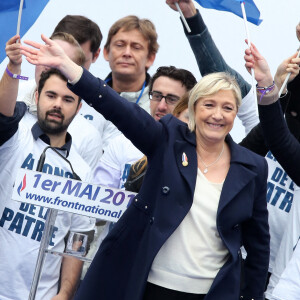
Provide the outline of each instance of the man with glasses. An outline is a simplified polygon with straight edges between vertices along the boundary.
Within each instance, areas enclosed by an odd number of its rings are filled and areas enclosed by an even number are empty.
[[[154,119],[158,122],[164,115],[172,113],[175,106],[179,99],[195,85],[196,81],[194,77],[190,72],[183,69],[178,69],[172,66],[168,67],[160,67],[154,75],[151,82],[149,86],[150,112]]]

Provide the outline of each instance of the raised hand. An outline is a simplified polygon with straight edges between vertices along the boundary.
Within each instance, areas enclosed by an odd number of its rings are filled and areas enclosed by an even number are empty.
[[[291,73],[288,82],[292,81],[299,73],[300,68],[299,67],[300,62],[300,58],[296,56],[299,54],[296,52],[295,54],[282,62],[278,67],[274,78],[275,82],[279,89],[280,89],[288,74],[289,73]]]
[[[41,35],[42,39],[46,44],[41,44],[36,42],[30,41],[25,41],[23,42],[32,47],[28,47],[24,45],[20,45],[21,52],[26,58],[29,63],[36,65],[41,65],[60,70],[64,76],[71,81],[80,77],[82,73],[82,68],[75,63],[67,56],[62,48],[54,41],[48,38],[44,35]]]
[[[246,68],[251,75],[251,68],[254,68],[255,78],[258,84],[258,86],[263,87],[270,86],[273,82],[273,78],[270,71],[268,64],[264,57],[260,54],[255,45],[251,43],[251,47],[246,49],[244,58],[246,63],[245,64]],[[247,39],[246,42],[247,44]]]
[[[20,39],[20,35],[16,35],[10,39],[6,44],[5,50],[7,55],[9,59],[9,64],[12,66],[20,66],[22,62],[22,56],[20,48],[21,43],[15,43]]]
[[[194,16],[196,13],[196,9],[192,0],[166,0],[166,4],[170,6],[173,10],[177,11],[177,9],[175,5],[176,1],[178,3],[181,10],[185,18],[188,18]]]
[[[46,44],[42,44],[32,41],[24,41],[24,43],[32,47],[28,47],[22,44],[21,48],[21,52],[26,58],[29,63],[36,65],[41,65],[50,67],[54,68],[58,68],[67,57],[67,56],[61,47],[55,42],[43,35],[42,34],[42,39]]]

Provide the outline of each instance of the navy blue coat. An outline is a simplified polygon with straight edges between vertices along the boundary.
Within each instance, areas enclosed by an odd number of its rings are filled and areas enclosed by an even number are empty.
[[[122,98],[103,82],[84,71],[82,79],[70,89],[79,95],[111,121],[147,156],[149,164],[145,179],[139,194],[103,242],[77,294],[75,299],[134,300],[142,300],[149,271],[153,261],[160,248],[179,225],[190,209],[192,204],[197,174],[197,163],[195,134],[190,132],[186,125],[169,114],[158,123],[142,109]],[[238,145],[228,135],[226,139],[231,151],[230,168],[224,183],[220,198],[216,221],[219,234],[229,252],[229,259],[218,273],[205,299],[210,300],[238,300],[240,295],[241,246],[244,245],[248,253],[245,265],[245,274],[246,284],[243,295],[247,298],[262,300],[269,262],[269,237],[266,202],[267,165],[265,159]],[[182,165],[182,152],[188,157],[188,167]]]

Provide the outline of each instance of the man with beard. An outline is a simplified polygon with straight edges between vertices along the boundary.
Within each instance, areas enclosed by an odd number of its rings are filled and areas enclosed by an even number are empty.
[[[19,300],[28,299],[41,239],[48,210],[43,207],[12,201],[11,196],[17,172],[20,167],[35,171],[42,152],[48,146],[53,147],[70,161],[76,174],[84,181],[90,181],[91,169],[72,146],[72,137],[67,131],[69,125],[81,107],[80,99],[67,88],[67,80],[61,73],[53,69],[43,72],[35,95],[38,121],[31,127],[28,122],[21,122],[26,110],[26,105],[22,102],[16,102],[19,81],[21,68],[20,44],[14,43],[20,37],[16,36],[8,42],[6,48],[7,54],[10,59],[6,70],[0,82],[0,166],[1,170],[0,193],[0,237],[1,241],[0,254],[1,265],[0,272],[0,299]],[[81,272],[82,262],[74,258],[63,258],[47,254],[44,264],[35,299],[51,300],[63,300],[72,299]],[[59,211],[48,247],[52,250],[63,252],[65,246],[64,239],[69,231],[82,232],[87,232],[94,229],[94,219],[79,216]],[[47,152],[45,163],[42,172],[72,178],[73,174],[69,164],[50,149]],[[60,288],[58,291],[58,283],[60,277]]]
[[[82,107],[69,127],[68,131],[72,136],[72,144],[80,155],[89,165],[93,170],[102,154],[102,136],[95,126],[80,114],[82,111]],[[35,79],[28,82],[20,82],[20,90],[18,96],[18,100],[25,102],[27,106],[27,111],[25,117],[21,120],[27,122],[32,125],[37,121],[37,109],[35,101],[35,94],[42,71],[48,69],[42,66],[41,66],[35,67]],[[85,54],[78,43],[71,34],[63,32],[60,32],[52,34],[51,39],[56,40],[59,44],[73,61],[80,65],[83,65],[85,61]],[[102,117],[104,121],[103,126],[104,129],[104,123],[109,123]],[[82,106],[87,104],[81,101]],[[86,132],[90,133],[87,136]]]

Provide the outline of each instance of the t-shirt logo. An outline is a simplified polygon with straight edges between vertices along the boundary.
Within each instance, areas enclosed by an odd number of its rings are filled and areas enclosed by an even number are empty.
[[[26,188],[26,174],[25,174],[23,179],[18,188],[17,191],[20,197],[20,193]]]

